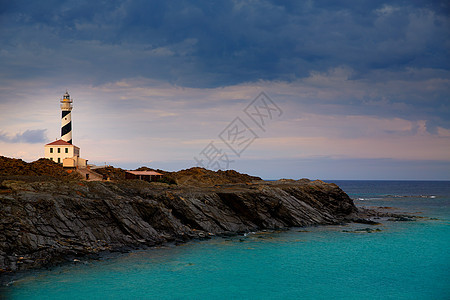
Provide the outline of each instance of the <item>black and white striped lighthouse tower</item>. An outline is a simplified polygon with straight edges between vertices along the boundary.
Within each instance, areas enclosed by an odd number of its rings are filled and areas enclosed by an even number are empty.
[[[72,144],[72,133],[71,112],[73,107],[72,104],[72,99],[70,99],[70,96],[67,90],[60,102],[61,104],[60,106],[62,111],[61,128],[61,139],[71,144]]]

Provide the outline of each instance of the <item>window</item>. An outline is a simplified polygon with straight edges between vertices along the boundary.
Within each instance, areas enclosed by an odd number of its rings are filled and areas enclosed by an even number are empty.
[[[50,157],[50,160],[53,161],[53,159],[54,158]]]
[[[58,157],[58,163],[62,162],[61,161],[60,157],[59,159]]]
[[[65,153],[68,153],[68,148],[65,148]]]
[[[53,153],[53,148],[50,148],[50,153]]]
[[[57,151],[59,154],[61,149],[59,147],[58,149],[57,147]]]

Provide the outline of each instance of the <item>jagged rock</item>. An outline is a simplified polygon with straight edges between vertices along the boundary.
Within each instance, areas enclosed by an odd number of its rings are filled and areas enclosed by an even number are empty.
[[[411,221],[415,221],[415,217],[402,215],[398,215],[400,216],[396,216],[392,218],[388,219],[388,221],[402,221],[400,222],[408,221],[406,222]]]
[[[214,235],[229,235],[266,229],[279,229],[295,226],[303,226],[319,224],[335,224],[357,217],[357,210],[352,201],[338,186],[318,181],[295,181],[244,183],[228,184],[205,187],[156,185],[135,180],[112,182],[88,182],[56,180],[50,181],[20,181],[4,180],[0,186],[12,192],[0,194],[0,271],[14,271],[51,265],[66,259],[93,254],[106,250],[118,251],[170,242],[181,242],[197,238],[202,239]]]
[[[178,243],[194,239],[204,239],[213,236],[231,236],[240,233],[282,229],[290,227],[324,224],[335,224],[352,221],[369,224],[378,224],[367,218],[391,217],[396,218],[394,214],[383,214],[367,209],[358,210],[351,199],[336,185],[307,179],[266,182],[257,177],[242,174],[232,170],[214,172],[201,168],[193,168],[176,172],[156,171],[164,174],[164,183],[150,183],[138,180],[125,180],[125,171],[119,168],[108,167],[95,170],[115,181],[101,182],[85,182],[75,175],[67,173],[59,164],[43,159],[28,164],[20,160],[0,157],[0,274],[52,265],[65,261],[80,261],[77,257],[95,258],[106,251],[126,252],[132,249],[149,247],[168,242]],[[146,167],[142,167],[137,170],[153,170]]]

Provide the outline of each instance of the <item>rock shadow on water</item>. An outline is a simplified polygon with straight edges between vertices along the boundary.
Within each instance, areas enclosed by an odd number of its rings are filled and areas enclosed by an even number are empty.
[[[360,228],[362,229],[346,230],[342,230],[342,232],[349,233],[368,233],[381,232],[382,230],[378,228],[373,229],[371,228]]]

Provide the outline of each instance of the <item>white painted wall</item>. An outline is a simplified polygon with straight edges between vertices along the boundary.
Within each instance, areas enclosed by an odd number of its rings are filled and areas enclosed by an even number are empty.
[[[79,156],[79,148],[73,145],[69,146],[47,145],[45,145],[45,152],[44,157],[48,159],[50,159],[56,162],[58,162],[58,158],[60,159],[59,163],[63,163],[64,158],[71,158],[74,156]],[[53,153],[51,153],[51,149],[52,149]],[[67,148],[67,152],[66,154],[66,150]],[[59,148],[59,153],[58,151]]]

